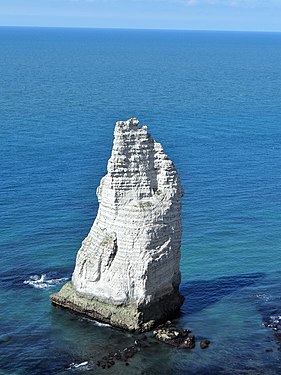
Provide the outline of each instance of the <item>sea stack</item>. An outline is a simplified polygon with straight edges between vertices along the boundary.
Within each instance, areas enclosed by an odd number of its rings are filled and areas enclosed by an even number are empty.
[[[99,206],[97,216],[90,231],[78,252],[72,280],[63,286],[59,292],[50,297],[53,304],[68,308],[102,322],[133,331],[146,331],[174,316],[179,310],[184,298],[179,294],[180,274],[180,249],[182,229],[181,220],[181,203],[183,192],[178,174],[174,165],[164,152],[162,146],[153,139],[147,131],[147,126],[139,126],[139,121],[135,118],[125,121],[120,121],[116,123],[112,153],[107,166],[107,174],[103,177],[97,190]]]

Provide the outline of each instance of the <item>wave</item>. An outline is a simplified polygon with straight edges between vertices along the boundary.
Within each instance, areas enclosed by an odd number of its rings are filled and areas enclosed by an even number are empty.
[[[82,367],[85,369],[86,368],[84,367],[88,365],[88,361],[84,361],[86,362],[76,363],[74,363],[74,362],[70,364],[68,369],[76,369]]]
[[[275,331],[279,331],[281,326],[281,315],[271,315],[266,323],[264,323],[265,326],[271,328]]]
[[[106,323],[102,323],[95,320],[93,321],[95,325],[102,327],[111,327],[111,325]]]
[[[271,299],[272,301],[272,297],[269,295],[262,293],[256,295],[257,298],[266,302],[270,301]]]
[[[51,287],[59,284],[69,279],[65,277],[59,278],[52,278],[46,274],[41,274],[43,275],[31,275],[28,280],[24,280],[23,283],[31,286],[35,288],[38,288],[42,289]]]
[[[88,318],[85,316],[80,316],[79,319],[81,321],[85,321],[85,320],[94,325],[102,327],[112,327],[111,325],[107,323],[103,323],[93,319],[89,318]]]

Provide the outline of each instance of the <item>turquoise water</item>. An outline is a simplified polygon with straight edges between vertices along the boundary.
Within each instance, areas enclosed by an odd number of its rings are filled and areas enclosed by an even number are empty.
[[[281,374],[280,341],[268,324],[281,319],[281,230],[281,177],[281,88],[281,34],[206,32],[0,28],[0,89],[1,141],[0,154],[1,168],[0,191],[1,222],[0,229],[1,262],[0,279],[0,375],[95,374]],[[162,143],[165,150],[174,161],[180,174],[185,191],[183,206],[182,275],[182,292],[186,298],[177,325],[191,329],[198,338],[207,337],[212,343],[207,350],[180,351],[153,342],[129,361],[129,366],[119,363],[107,370],[98,369],[95,362],[103,355],[133,343],[134,335],[100,325],[51,306],[48,298],[71,276],[77,251],[97,212],[96,188],[105,171],[112,144],[114,122],[135,116],[148,125],[152,136]],[[69,369],[71,363],[78,364],[87,361],[88,365]]]

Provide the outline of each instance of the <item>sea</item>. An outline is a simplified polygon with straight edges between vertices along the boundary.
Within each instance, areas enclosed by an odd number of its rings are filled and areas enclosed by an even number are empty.
[[[273,375],[281,373],[281,228],[281,33],[99,29],[37,28],[0,27],[0,34],[0,360],[0,375],[87,375],[98,374],[131,375],[246,375]],[[96,364],[103,356],[133,344],[137,336],[85,318],[52,306],[48,297],[71,278],[77,252],[97,213],[98,206],[96,189],[106,170],[111,151],[115,121],[137,117],[141,124],[146,124],[152,136],[161,143],[178,170],[185,192],[182,211],[183,231],[181,250],[181,293],[186,297],[179,316],[175,321],[177,327],[190,329],[198,342],[193,350],[180,350],[158,342],[148,335],[148,343],[126,364],[119,360],[110,369],[103,369]],[[203,337],[210,341],[209,347],[203,351],[198,344]]]

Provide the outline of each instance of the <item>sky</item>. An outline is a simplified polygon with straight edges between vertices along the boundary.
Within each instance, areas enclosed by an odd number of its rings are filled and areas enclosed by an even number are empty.
[[[0,0],[0,26],[26,26],[71,27],[112,28],[169,29],[208,30],[262,31],[281,31],[281,0]]]

